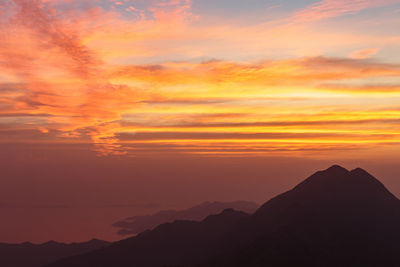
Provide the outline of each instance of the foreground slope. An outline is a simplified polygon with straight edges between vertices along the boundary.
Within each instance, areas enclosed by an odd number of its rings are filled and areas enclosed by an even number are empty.
[[[400,266],[400,205],[400,201],[387,190],[383,184],[362,169],[348,171],[338,165],[316,173],[291,190],[272,199],[259,208],[255,214],[249,215],[231,210],[227,210],[219,215],[211,216],[201,222],[179,221],[161,226],[152,231],[145,232],[136,237],[124,240],[105,249],[61,261],[50,266],[185,266],[365,266]]]

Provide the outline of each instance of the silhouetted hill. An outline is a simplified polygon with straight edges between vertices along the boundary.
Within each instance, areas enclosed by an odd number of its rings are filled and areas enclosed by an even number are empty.
[[[144,232],[135,237],[124,240],[104,249],[63,260],[49,266],[55,267],[74,266],[138,266],[142,267],[181,266],[227,267],[238,266],[244,267],[265,266],[400,266],[400,201],[395,197],[377,180],[361,168],[350,171],[338,166],[316,173],[291,190],[272,199],[259,208],[252,216],[231,210],[207,218],[201,222],[179,221],[162,225],[151,231]]]
[[[138,216],[132,217],[116,222],[113,226],[122,229],[117,232],[121,235],[130,235],[139,233],[147,230],[152,229],[161,224],[178,220],[187,220],[200,221],[206,218],[207,216],[221,213],[223,210],[231,208],[235,210],[245,212],[252,215],[259,207],[259,205],[255,203],[246,201],[236,201],[234,202],[205,202],[199,205],[183,210],[168,210],[160,211],[154,214],[145,216]]]
[[[200,222],[192,221],[177,221],[160,225],[153,230],[146,231],[134,237],[117,242],[107,248],[95,251],[84,255],[78,256],[63,260],[48,266],[94,266],[98,267],[105,266],[147,266],[182,265],[191,264],[194,262],[201,262],[215,255],[215,251],[224,251],[228,252],[227,248],[232,248],[230,243],[231,235],[237,227],[238,223],[251,216],[245,213],[228,209],[217,215],[212,215]]]
[[[28,242],[20,244],[12,244],[0,243],[0,267],[30,267],[41,266],[60,259],[73,256],[75,255],[87,253],[94,250],[108,246],[109,242],[94,239],[84,243],[75,243],[69,244],[59,243],[52,241],[42,244],[33,244]]]
[[[379,181],[362,169],[356,169],[350,172],[339,166],[334,166],[326,170],[316,173],[291,190],[272,199],[263,205],[254,215],[251,221],[246,227],[253,230],[251,234],[247,233],[243,238],[244,242],[233,252],[206,266],[400,266],[400,201],[387,190]]]

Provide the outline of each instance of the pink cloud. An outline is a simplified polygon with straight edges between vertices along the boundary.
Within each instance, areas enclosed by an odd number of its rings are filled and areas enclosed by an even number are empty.
[[[352,52],[349,57],[353,59],[365,59],[370,57],[378,53],[379,49],[380,48],[369,48],[365,49],[359,50]]]
[[[350,14],[354,14],[360,11],[365,9],[379,6],[383,6],[389,4],[393,2],[393,0],[323,0],[309,6],[304,9],[297,12],[294,15],[291,19],[294,22],[312,22],[324,19],[327,19]]]

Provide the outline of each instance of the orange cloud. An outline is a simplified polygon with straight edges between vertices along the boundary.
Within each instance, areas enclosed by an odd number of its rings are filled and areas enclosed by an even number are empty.
[[[368,48],[366,49],[358,50],[350,54],[350,58],[355,59],[365,59],[370,57],[376,54],[379,50],[379,48]]]

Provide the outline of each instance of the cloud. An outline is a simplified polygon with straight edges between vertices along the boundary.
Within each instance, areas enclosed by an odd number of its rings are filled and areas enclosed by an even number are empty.
[[[69,26],[59,19],[57,17],[57,11],[46,5],[43,5],[42,1],[38,0],[14,0],[13,2],[15,5],[14,9],[15,15],[11,18],[12,22],[25,28],[25,29],[29,29],[32,34],[41,41],[43,47],[49,48],[54,46],[67,55],[67,57],[75,63],[72,70],[79,75],[88,75],[91,68],[96,64],[96,60],[89,50],[81,42],[76,32],[68,28]]]
[[[400,119],[365,119],[363,120],[330,120],[322,121],[324,120],[308,121],[300,121],[296,120],[292,121],[282,121],[260,122],[235,122],[199,123],[188,123],[164,125],[152,125],[153,127],[162,128],[222,128],[234,127],[238,128],[255,127],[276,127],[283,126],[281,127],[294,126],[319,126],[336,125],[367,124],[374,124],[378,123],[383,124],[400,124]],[[130,126],[145,126],[145,125],[126,123],[122,125]]]
[[[350,58],[355,59],[365,59],[370,57],[378,53],[379,49],[380,48],[366,48],[368,49],[357,50],[350,54]]]
[[[8,20],[1,22],[4,33],[0,47],[0,60],[5,63],[0,66],[3,71],[10,74],[18,81],[13,88],[1,93],[0,98],[13,107],[8,113],[35,114],[52,114],[47,121],[55,127],[66,136],[76,136],[77,129],[90,126],[93,130],[89,135],[98,146],[100,153],[107,153],[109,146],[114,146],[112,137],[113,133],[109,130],[109,135],[105,137],[104,132],[98,136],[99,131],[96,127],[104,128],[105,123],[119,118],[119,114],[110,107],[117,103],[111,103],[114,94],[128,94],[129,89],[123,86],[113,85],[102,77],[102,63],[91,50],[84,45],[74,24],[67,22],[49,5],[37,0],[15,0],[9,10],[11,14]],[[48,132],[48,129],[38,126],[39,131]]]
[[[336,91],[349,92],[354,91],[352,92],[369,93],[367,92],[374,93],[382,94],[385,93],[396,93],[400,92],[400,85],[392,84],[373,84],[365,85],[335,84],[325,84],[327,85],[322,85],[322,87],[328,90]]]
[[[345,15],[354,14],[362,10],[369,8],[387,5],[395,2],[391,0],[323,0],[310,5],[302,10],[295,13],[291,19],[294,22],[299,23],[310,22],[314,22],[320,20],[332,18]]]
[[[134,140],[143,141],[166,140],[262,140],[285,139],[301,140],[310,139],[322,140],[320,138],[329,138],[325,141],[332,141],[336,139],[345,140],[351,138],[366,138],[366,140],[372,140],[391,139],[399,136],[396,134],[391,134],[377,133],[373,134],[363,133],[338,133],[332,132],[316,133],[276,132],[250,133],[242,133],[238,132],[234,133],[224,132],[174,132],[137,132],[134,134],[122,133],[118,135],[122,142]]]
[[[346,85],[347,80],[377,77],[397,77],[400,73],[400,65],[341,58],[307,58],[266,61],[255,63],[239,63],[223,61],[215,61],[202,63],[182,62],[169,62],[157,65],[141,66],[111,66],[102,78],[104,83],[81,81],[75,95],[59,94],[64,85],[47,83],[39,91],[36,83],[22,83],[1,96],[17,108],[1,113],[2,117],[22,117],[27,121],[31,118],[41,118],[48,121],[37,124],[36,129],[18,130],[18,136],[36,140],[56,138],[73,138],[77,140],[86,140],[85,136],[90,138],[95,145],[98,152],[106,155],[110,153],[119,154],[129,153],[125,148],[126,136],[123,132],[136,132],[132,140],[141,141],[147,140],[200,139],[214,140],[229,139],[246,140],[269,139],[325,140],[329,141],[332,136],[344,140],[350,136],[354,141],[364,135],[335,133],[334,127],[339,125],[353,127],[357,125],[366,124],[373,128],[380,123],[379,119],[368,117],[355,119],[350,117],[346,120],[337,119],[347,115],[332,110],[332,115],[325,118],[317,114],[310,117],[305,115],[304,120],[293,121],[288,118],[292,115],[281,115],[284,106],[291,102],[294,110],[303,107],[302,101],[311,101],[317,93],[332,95],[334,91],[349,93],[357,92],[367,95],[372,92],[397,93],[396,88],[377,85],[373,88],[361,87],[350,84]],[[281,133],[277,127],[293,127],[299,129],[322,129],[327,133]],[[284,117],[268,122],[264,122],[266,108],[261,105],[267,101],[274,104],[268,109],[275,115]],[[235,131],[252,130],[247,133],[205,133],[202,129]],[[392,134],[382,135],[370,134],[375,141],[382,137],[396,139]],[[181,132],[159,132],[166,128],[178,128]],[[386,118],[387,125],[396,123],[390,118]],[[206,115],[209,109],[220,111]],[[144,135],[141,130],[152,130]],[[345,85],[333,85],[339,81]],[[306,95],[298,96],[299,90]],[[194,129],[201,132],[188,132]],[[56,85],[58,90],[51,89]],[[273,127],[275,132],[269,132]]]
[[[318,31],[303,35],[304,28],[280,20],[273,23],[264,22],[240,27],[217,20],[212,26],[203,14],[193,14],[192,1],[138,1],[129,12],[125,10],[127,2],[91,1],[63,1],[16,0],[1,2],[1,12],[7,11],[0,21],[1,33],[0,42],[0,125],[3,129],[0,142],[62,142],[69,143],[90,142],[101,155],[131,153],[122,139],[125,133],[137,133],[137,138],[144,135],[156,136],[158,131],[168,137],[171,131],[177,136],[202,136],[213,127],[208,137],[220,140],[219,136],[241,135],[245,127],[249,137],[275,134],[283,140],[288,136],[278,127],[289,128],[308,142],[328,138],[330,133],[339,135],[348,132],[373,133],[378,127],[384,127],[384,133],[391,137],[390,126],[395,126],[396,112],[366,111],[366,99],[380,94],[381,98],[376,102],[377,109],[391,106],[398,96],[397,84],[400,71],[400,65],[379,62],[368,58],[376,51],[372,48],[353,53],[352,58],[342,57],[310,56],[293,56],[299,45],[310,43],[304,51],[326,45],[316,42],[309,42],[311,35],[333,46],[354,44],[355,39],[359,42],[377,41],[375,37],[338,34],[333,44]],[[294,14],[294,19],[307,25],[309,14],[314,21],[353,13],[363,9],[387,3],[378,1],[321,1]],[[258,55],[255,60],[247,57],[243,59],[209,60],[227,55],[246,54],[256,51],[271,51],[275,49],[291,51],[272,60]],[[363,136],[354,134],[353,141]],[[293,113],[299,117],[293,122]],[[370,47],[381,47],[372,43]],[[380,83],[384,79],[391,82]],[[276,40],[270,36],[279,36]]]
[[[222,61],[202,63],[198,64],[185,62],[179,63],[166,63],[163,67],[151,68],[144,68],[141,66],[125,66],[116,69],[110,73],[110,79],[117,78],[136,80],[153,83],[157,85],[180,84],[196,84],[213,83],[215,84],[227,82],[250,83],[256,83],[265,85],[302,84],[306,84],[312,82],[356,78],[386,76],[397,76],[400,72],[400,65],[376,63],[367,61],[338,58],[313,57],[309,58],[269,61],[266,61],[255,64],[244,64]]]

